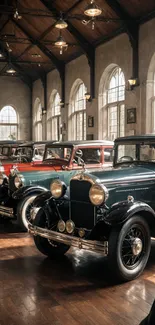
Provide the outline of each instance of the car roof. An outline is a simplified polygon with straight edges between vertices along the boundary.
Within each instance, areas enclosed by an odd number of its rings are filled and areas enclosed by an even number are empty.
[[[76,141],[72,140],[74,141],[68,141],[56,142],[52,144],[55,146],[66,146],[70,147],[79,146],[91,146],[108,145],[113,146],[114,144],[114,142],[113,141],[103,140],[86,140],[81,141],[75,140]]]
[[[0,145],[1,147],[6,146],[11,146],[9,147],[16,146],[14,147],[18,146],[24,142],[21,140],[0,140]]]
[[[27,147],[38,145],[39,145],[51,144],[56,141],[28,141],[26,142],[25,142],[19,145],[19,147],[24,147],[29,146]]]
[[[134,141],[155,141],[155,134],[146,134],[142,135],[138,135],[128,136],[122,137],[115,139],[115,143],[118,142]]]

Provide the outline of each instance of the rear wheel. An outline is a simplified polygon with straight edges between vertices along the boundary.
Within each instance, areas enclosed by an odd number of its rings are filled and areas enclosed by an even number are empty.
[[[70,246],[50,240],[47,239],[39,236],[34,236],[34,241],[37,248],[41,253],[51,258],[55,258],[65,254],[68,250],[69,250]],[[44,212],[42,208],[41,208],[38,213],[33,223],[33,225],[43,228],[47,227],[46,226],[46,217]],[[51,229],[54,230],[54,228]]]
[[[19,225],[22,229],[22,230],[27,231],[28,227],[28,223],[31,222],[30,215],[30,211],[33,205],[33,202],[37,195],[38,194],[32,195],[30,197],[30,195],[25,198],[20,202],[18,207],[17,208],[17,221]]]
[[[151,244],[151,240],[150,233],[148,225],[144,219],[140,215],[135,215],[124,224],[120,227],[115,228],[111,231],[109,239],[109,262],[110,268],[114,274],[119,280],[123,281],[127,281],[132,280],[139,276],[143,271],[145,267],[149,257]]]

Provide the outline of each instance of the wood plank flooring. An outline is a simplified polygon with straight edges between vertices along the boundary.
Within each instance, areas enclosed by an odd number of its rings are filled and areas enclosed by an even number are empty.
[[[142,276],[131,282],[117,285],[113,283],[113,279],[109,279],[106,270],[106,265],[101,256],[94,253],[88,253],[76,250],[71,250],[60,260],[50,260],[37,251],[29,234],[19,232],[15,225],[1,222],[0,227],[0,325],[106,325],[139,325],[140,322],[147,314],[155,297],[155,242],[152,243],[152,249],[150,258],[146,269]]]

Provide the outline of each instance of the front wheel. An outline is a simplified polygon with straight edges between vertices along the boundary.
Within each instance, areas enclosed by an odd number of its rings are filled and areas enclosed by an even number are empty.
[[[51,258],[55,258],[59,257],[63,255],[69,250],[70,246],[60,243],[49,240],[40,236],[34,236],[34,242],[38,250],[43,254]],[[42,208],[41,208],[38,213],[33,223],[33,225],[43,228],[47,227],[46,222],[46,217],[44,212]],[[52,230],[54,230],[55,226],[54,229],[52,226]]]
[[[140,215],[135,215],[130,219],[122,226],[112,229],[109,239],[109,261],[110,269],[114,272],[114,276],[118,279],[122,281],[129,281],[134,279],[140,275],[143,271],[145,267],[149,257],[151,244],[151,240],[150,233],[148,225],[144,219]]]
[[[37,194],[28,196],[22,200],[21,201],[18,206],[17,209],[17,221],[19,225],[22,229],[22,230],[27,231],[28,227],[28,223],[31,222],[30,215],[30,211],[33,205],[33,202],[37,195]]]

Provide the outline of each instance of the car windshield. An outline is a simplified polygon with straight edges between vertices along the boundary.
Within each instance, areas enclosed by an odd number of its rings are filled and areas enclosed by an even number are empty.
[[[131,142],[133,143],[127,143],[119,144],[116,146],[115,153],[115,163],[131,162],[138,161],[146,161],[155,162],[155,143],[147,143],[149,142],[144,143],[144,142],[135,143]]]
[[[9,147],[0,147],[0,155],[4,156],[8,156],[9,154]]]
[[[47,147],[45,153],[44,160],[51,159],[62,159],[68,161],[70,160],[72,153],[72,148],[67,147],[63,147],[64,146],[60,147]]]

